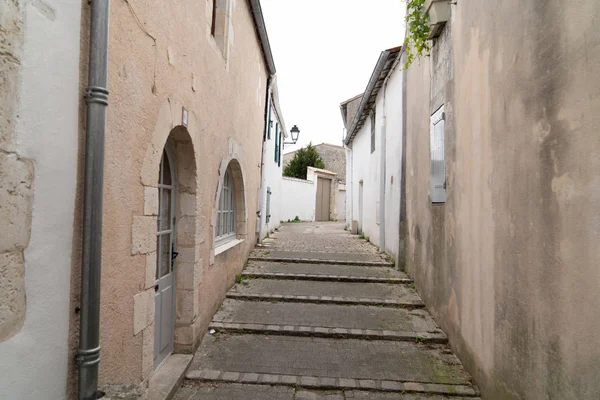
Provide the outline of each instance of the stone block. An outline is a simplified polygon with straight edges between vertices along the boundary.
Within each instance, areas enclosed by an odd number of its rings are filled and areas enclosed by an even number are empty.
[[[183,290],[193,290],[194,286],[194,276],[195,264],[187,262],[179,262],[177,264],[175,273],[176,277],[176,286],[178,293]]]
[[[144,215],[151,216],[158,215],[159,201],[159,193],[158,188],[145,186],[144,189]]]
[[[202,281],[204,268],[203,261],[203,259],[199,259],[194,265],[194,288],[198,287]]]
[[[25,270],[23,254],[19,251],[15,252],[0,254],[0,342],[4,341],[18,332],[23,327],[26,311],[26,297],[24,275]]]
[[[149,289],[154,287],[156,279],[157,255],[157,251],[146,254],[146,265],[145,263],[146,271],[144,288]]]
[[[134,335],[136,335],[153,323],[154,319],[154,290],[150,289],[139,293],[134,296]]]
[[[189,345],[193,344],[193,331],[191,326],[179,326],[175,328],[174,334],[174,338],[175,342],[179,345]]]
[[[141,254],[147,254],[156,250],[157,246],[157,218],[154,216],[133,216],[132,233],[132,255]]]
[[[185,216],[189,216],[196,217],[198,213],[198,210],[196,196],[195,194],[184,193],[180,193],[179,197],[180,215]]]
[[[14,252],[24,249],[28,245],[30,236],[32,205],[34,170],[33,164],[29,161],[21,158],[14,154],[0,152],[0,206],[0,224],[2,231],[0,238],[0,253],[9,251]]]
[[[153,370],[154,354],[154,323],[152,323],[142,331],[142,379],[146,379],[150,374]]]
[[[194,291],[177,290],[176,299],[176,314],[175,318],[176,324],[187,325],[191,324],[195,317],[194,312]]]

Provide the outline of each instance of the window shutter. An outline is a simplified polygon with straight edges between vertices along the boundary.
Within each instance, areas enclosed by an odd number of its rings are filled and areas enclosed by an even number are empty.
[[[278,160],[278,164],[279,168],[281,166],[282,148],[282,144],[283,136],[281,130],[279,133],[279,149]]]
[[[445,157],[445,147],[444,128],[445,124],[444,115],[444,109],[443,106],[431,116],[430,131],[430,148],[431,174],[430,183],[431,199],[432,203],[445,203],[446,199],[446,180]]]
[[[279,127],[278,122],[276,122],[275,129],[275,149],[274,160],[276,163],[278,159],[279,143],[279,137],[278,133]]]

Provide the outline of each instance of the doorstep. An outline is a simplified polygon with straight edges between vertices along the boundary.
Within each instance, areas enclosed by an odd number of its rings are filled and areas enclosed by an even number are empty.
[[[189,354],[171,354],[161,368],[154,373],[149,382],[148,389],[148,400],[171,400],[179,387],[192,361],[193,355]]]

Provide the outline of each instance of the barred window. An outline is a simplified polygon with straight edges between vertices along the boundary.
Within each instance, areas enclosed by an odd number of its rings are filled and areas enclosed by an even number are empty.
[[[218,211],[217,228],[216,242],[223,243],[236,238],[236,221],[235,198],[235,189],[230,166],[226,171],[220,195]]]

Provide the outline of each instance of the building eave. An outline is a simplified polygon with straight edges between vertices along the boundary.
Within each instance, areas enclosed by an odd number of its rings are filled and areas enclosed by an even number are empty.
[[[364,122],[372,110],[375,106],[377,96],[386,78],[392,69],[395,61],[401,51],[402,47],[398,46],[393,48],[382,51],[370,78],[364,93],[357,111],[351,123],[344,141],[346,145],[350,144],[360,128],[363,126]]]
[[[251,12],[263,55],[269,74],[272,75],[276,75],[276,69],[270,45],[261,6],[259,0],[248,0],[248,4]]]

